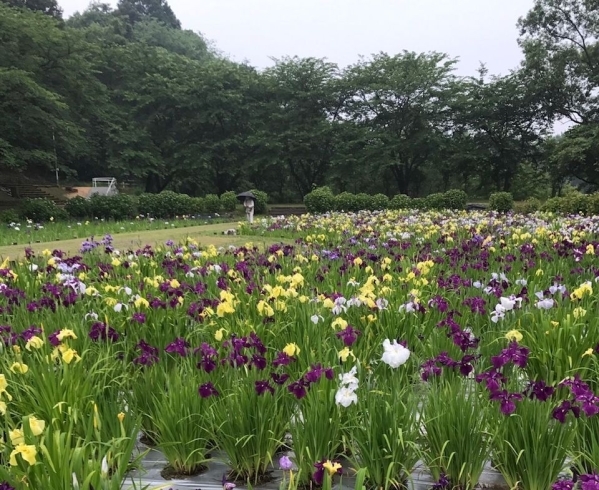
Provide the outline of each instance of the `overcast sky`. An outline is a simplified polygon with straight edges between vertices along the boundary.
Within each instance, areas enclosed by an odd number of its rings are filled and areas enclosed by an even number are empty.
[[[382,51],[392,54],[406,50],[419,52],[440,51],[460,59],[457,69],[459,75],[474,75],[480,62],[485,62],[491,74],[505,74],[520,63],[521,52],[517,44],[518,33],[515,22],[532,7],[533,0],[168,0],[184,28],[200,32],[224,54],[237,61],[247,61],[261,69],[271,64],[270,58],[288,55],[325,58],[342,66],[354,63],[360,55],[368,55]],[[90,0],[58,0],[66,16],[85,10]]]

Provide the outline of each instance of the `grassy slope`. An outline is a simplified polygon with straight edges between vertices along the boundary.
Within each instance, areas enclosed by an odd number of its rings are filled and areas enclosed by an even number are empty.
[[[237,227],[231,223],[222,223],[220,224],[206,225],[174,229],[154,230],[115,234],[113,243],[114,247],[120,250],[127,249],[136,249],[148,245],[161,244],[170,239],[176,242],[191,237],[203,246],[213,245],[218,247],[232,245],[242,245],[250,241],[258,245],[264,244],[268,245],[280,241],[275,239],[265,239],[256,237],[230,236],[222,235],[222,231]],[[59,249],[72,255],[78,253],[84,239],[71,239],[32,244],[31,247],[37,254],[46,249],[50,250]],[[12,259],[24,256],[25,245],[0,247],[0,258],[10,257]]]

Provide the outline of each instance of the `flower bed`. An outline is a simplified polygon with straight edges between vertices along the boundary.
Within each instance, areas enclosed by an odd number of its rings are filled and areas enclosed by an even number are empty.
[[[512,489],[572,488],[574,482],[557,478],[574,468],[585,490],[599,480],[597,349],[599,342],[596,289],[599,222],[589,217],[505,216],[489,213],[462,214],[382,212],[266,220],[251,232],[259,234],[286,233],[296,238],[294,245],[199,250],[195,242],[115,251],[108,236],[96,247],[83,246],[81,257],[67,257],[59,251],[28,257],[17,265],[0,264],[0,410],[5,420],[0,478],[7,488],[118,489],[129,475],[141,475],[143,482],[183,488],[184,484],[230,488],[237,486],[329,487],[342,479],[343,486],[394,489],[416,482],[435,482],[435,488],[472,488],[495,477],[488,470],[490,463]],[[159,452],[140,451],[139,439]]]

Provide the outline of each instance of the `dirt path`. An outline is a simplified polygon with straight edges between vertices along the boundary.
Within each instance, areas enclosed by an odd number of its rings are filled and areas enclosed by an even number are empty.
[[[168,240],[179,241],[189,237],[195,239],[199,244],[207,246],[211,244],[215,246],[242,245],[249,242],[259,245],[263,244],[268,245],[280,240],[266,239],[258,237],[242,236],[230,236],[222,235],[223,231],[232,228],[236,228],[235,224],[229,223],[204,225],[182,228],[130,232],[113,235],[113,244],[116,249],[140,248],[146,245],[154,245],[166,242]],[[47,249],[51,250],[59,249],[72,255],[78,253],[84,239],[77,239],[61,240],[32,244],[31,248],[37,253]],[[24,256],[25,245],[17,245],[0,247],[0,258],[9,257],[13,259]]]

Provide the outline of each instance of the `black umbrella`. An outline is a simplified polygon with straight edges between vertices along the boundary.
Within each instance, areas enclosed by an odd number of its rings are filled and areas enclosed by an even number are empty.
[[[239,200],[243,202],[248,197],[254,200],[255,202],[256,198],[255,196],[251,191],[247,191],[241,193],[236,196]]]

